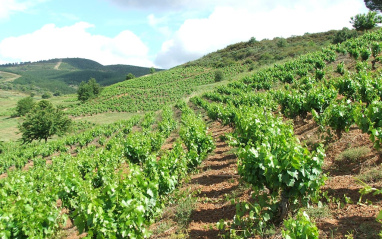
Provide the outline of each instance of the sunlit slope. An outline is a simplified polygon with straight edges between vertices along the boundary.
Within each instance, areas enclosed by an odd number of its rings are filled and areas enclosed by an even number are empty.
[[[215,69],[211,69],[203,67],[179,67],[166,71],[160,72],[150,75],[119,83],[105,88],[97,99],[75,106],[67,111],[73,115],[92,114],[111,111],[124,112],[150,111],[159,109],[164,105],[170,103],[174,103],[183,97],[190,95],[198,86],[210,84],[214,83],[215,79]],[[223,68],[220,69],[227,78],[237,74],[241,71],[247,70],[247,65],[236,64],[236,65]]]
[[[169,70],[161,72],[113,85],[104,89],[99,98],[80,105],[75,106],[67,111],[74,115],[84,115],[95,114],[103,112],[134,112],[159,110],[163,104],[174,103],[178,100],[189,96],[204,86],[211,86],[215,81],[215,75],[216,71],[222,71],[225,80],[229,80],[240,73],[247,72],[301,55],[307,52],[315,51],[330,44],[338,31],[331,31],[327,32],[312,34],[307,33],[302,36],[294,36],[286,39],[282,38],[275,38],[272,40],[267,40],[257,41],[252,39],[247,42],[243,42],[231,45],[223,49],[205,56],[195,61],[189,62]]]

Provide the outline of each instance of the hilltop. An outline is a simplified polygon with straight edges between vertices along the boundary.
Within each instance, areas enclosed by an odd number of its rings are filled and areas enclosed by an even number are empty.
[[[23,91],[28,91],[43,92],[44,90],[48,90],[52,92],[56,92],[58,91],[63,94],[76,93],[76,88],[82,81],[86,81],[93,77],[103,86],[108,86],[125,80],[127,74],[131,73],[137,77],[139,77],[150,73],[150,68],[128,65],[107,65],[105,66],[95,61],[81,58],[66,58],[62,59],[58,59],[44,60],[36,62],[25,62],[14,64],[10,64],[0,65],[0,71],[7,73],[12,73],[19,76],[11,79],[0,79],[0,88],[6,90],[13,89]],[[162,69],[155,69],[158,71]]]
[[[174,103],[179,99],[191,97],[190,96],[212,88],[217,85],[252,74],[250,72],[266,67],[270,67],[275,63],[283,62],[306,53],[319,50],[323,47],[327,46],[338,40],[338,35],[344,32],[348,35],[356,36],[357,32],[346,29],[311,34],[307,33],[302,36],[293,36],[289,38],[281,38],[277,37],[271,40],[267,39],[257,41],[253,38],[246,42],[242,42],[228,46],[225,48],[209,54],[197,60],[160,72],[140,78],[118,83],[105,88],[98,98],[80,105],[74,105],[68,112],[74,115],[85,115],[96,114],[106,112],[133,112],[152,111],[159,110],[163,104]],[[223,78],[223,82],[216,82],[214,74],[218,71],[222,72]]]

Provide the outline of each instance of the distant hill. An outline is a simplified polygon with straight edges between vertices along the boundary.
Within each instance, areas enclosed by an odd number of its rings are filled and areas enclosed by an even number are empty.
[[[220,83],[215,81],[215,71],[222,71],[225,81],[232,80],[240,74],[240,77],[251,76],[253,71],[266,67],[270,67],[274,64],[284,62],[288,60],[307,53],[317,51],[332,44],[338,35],[342,36],[344,32],[350,32],[349,36],[354,37],[358,34],[363,34],[348,30],[335,30],[319,33],[307,33],[302,36],[295,36],[288,38],[275,38],[271,40],[267,39],[259,41],[253,38],[246,42],[242,42],[231,45],[225,48],[209,54],[197,60],[189,62],[171,69],[144,77],[122,82],[105,88],[97,99],[91,100],[83,104],[75,105],[66,112],[75,115],[80,115],[95,114],[105,112],[134,112],[151,111],[159,110],[164,104],[173,103],[182,98],[186,98],[197,93],[200,89],[201,91]]]
[[[281,61],[283,61],[311,52],[319,50],[323,47],[343,41],[349,38],[355,37],[364,33],[345,28],[341,30],[331,30],[326,32],[314,33],[306,33],[300,36],[292,36],[288,38],[276,37],[272,39],[264,39],[260,41],[256,40],[254,37],[244,42],[235,43],[224,48],[208,54],[201,58],[184,64],[184,66],[200,66],[220,68],[240,62],[247,64],[252,64],[253,69],[262,66],[267,65]]]
[[[20,75],[20,77],[11,82],[0,82],[0,88],[5,89],[16,89],[24,91],[41,91],[48,90],[52,92],[58,91],[63,94],[74,93],[77,87],[82,81],[86,81],[93,77],[103,86],[108,86],[125,80],[127,74],[132,73],[137,77],[145,75],[150,73],[150,69],[151,68],[127,65],[109,65],[105,66],[95,61],[81,58],[66,58],[62,59],[54,59],[35,62],[26,62],[15,64],[10,64],[0,65],[0,71],[8,72]],[[162,69],[156,69],[156,71],[160,71]]]

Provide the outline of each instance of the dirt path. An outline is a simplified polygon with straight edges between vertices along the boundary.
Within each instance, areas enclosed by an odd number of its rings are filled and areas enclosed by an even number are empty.
[[[209,129],[215,141],[216,148],[202,164],[199,168],[199,173],[192,175],[190,181],[182,186],[181,190],[193,192],[196,198],[196,204],[190,215],[189,222],[186,228],[180,229],[175,219],[168,219],[172,217],[171,212],[178,210],[173,208],[167,209],[170,212],[165,212],[161,220],[150,228],[155,234],[150,238],[183,238],[182,235],[187,234],[186,238],[220,238],[216,225],[221,219],[228,221],[232,220],[236,212],[235,207],[231,202],[232,198],[243,200],[249,199],[249,191],[240,186],[237,170],[237,158],[231,147],[225,142],[224,137],[225,133],[232,132],[230,127],[221,125],[219,122],[212,122]],[[165,224],[169,225],[167,229],[159,230],[157,229]]]
[[[219,238],[219,232],[216,228],[216,224],[220,219],[231,220],[236,213],[235,206],[231,204],[230,199],[233,197],[240,197],[239,183],[237,171],[237,160],[236,155],[230,150],[232,149],[221,137],[226,133],[232,131],[228,126],[223,126],[218,122],[213,122],[210,129],[216,144],[216,148],[213,152],[202,165],[200,174],[193,175],[189,186],[198,191],[196,208],[192,213],[190,219],[190,223],[187,230],[190,238]]]
[[[57,64],[56,64],[54,68],[55,70],[59,70],[59,68],[62,62],[62,60],[61,58]]]
[[[19,78],[20,77],[22,76],[20,75],[8,72],[0,71],[0,76],[4,77],[6,79],[2,80],[0,77],[0,82],[11,82]]]

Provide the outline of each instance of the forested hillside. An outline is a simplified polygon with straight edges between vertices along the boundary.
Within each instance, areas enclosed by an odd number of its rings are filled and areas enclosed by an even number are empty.
[[[125,80],[127,75],[130,73],[137,77],[145,75],[150,73],[150,68],[126,65],[110,65],[106,66],[102,65],[97,62],[90,60],[78,58],[67,58],[63,59],[55,59],[31,63],[27,62],[15,64],[0,65],[0,71],[9,72],[21,76],[12,81],[0,82],[0,89],[10,90],[12,89],[27,92],[42,92],[47,90],[53,92],[51,93],[58,92],[64,94],[76,93],[76,87],[83,81],[87,81],[91,78],[95,78],[102,86],[108,86]]]

